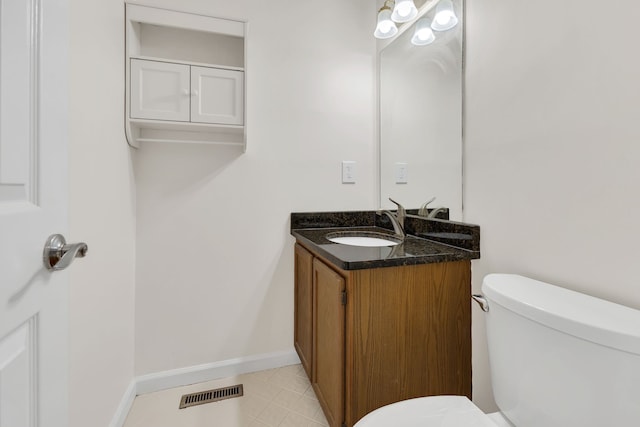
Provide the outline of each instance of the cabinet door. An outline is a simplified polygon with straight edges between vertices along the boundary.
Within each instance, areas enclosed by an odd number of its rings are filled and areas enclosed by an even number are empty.
[[[345,307],[343,303],[343,293],[345,289],[345,279],[317,258],[313,262],[314,321],[313,364],[313,386],[319,401],[324,411],[330,427],[340,427],[344,419],[345,375]]]
[[[368,270],[358,270],[350,276],[349,289],[348,340],[349,344],[346,362],[347,376],[346,424],[351,425],[370,412],[384,405],[407,399],[432,395],[465,395],[471,399],[471,304],[469,296],[471,292],[470,260],[383,268]]]
[[[313,281],[312,262],[313,264],[313,255],[297,243],[295,249],[294,311],[294,344],[303,366],[309,378],[312,379],[312,344],[313,336],[312,331],[313,289],[312,285]]]
[[[241,71],[191,66],[191,79],[193,91],[191,101],[191,122],[238,125],[242,125],[244,120],[244,73]]]
[[[130,102],[131,118],[164,120],[171,121],[190,121],[190,74],[188,65],[177,64],[155,61],[131,59],[131,91]]]

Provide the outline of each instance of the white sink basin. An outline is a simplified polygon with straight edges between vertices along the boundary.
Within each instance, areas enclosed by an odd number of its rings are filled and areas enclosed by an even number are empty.
[[[390,236],[381,233],[367,232],[334,232],[336,233],[331,233],[326,236],[327,240],[336,243],[353,246],[366,247],[385,247],[398,245],[401,241]]]

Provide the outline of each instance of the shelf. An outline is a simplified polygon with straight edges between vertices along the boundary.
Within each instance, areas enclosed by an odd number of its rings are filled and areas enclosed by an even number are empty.
[[[185,122],[178,122],[138,119],[130,119],[130,135],[128,135],[128,139],[134,147],[139,148],[141,143],[168,143],[191,144],[203,144],[237,146],[245,150],[244,126],[208,124]]]
[[[243,132],[245,126],[237,125],[213,124],[192,122],[170,121],[146,119],[138,119],[130,118],[129,120],[131,124],[146,128],[161,130],[209,130],[213,131],[216,130],[229,133],[235,133],[239,134]]]
[[[208,141],[198,140],[191,140],[167,139],[145,138],[139,138],[137,141],[140,143],[170,143],[189,144],[212,145],[217,145],[236,146],[244,148],[244,143],[240,142],[234,142],[214,141],[206,140]]]
[[[159,8],[144,6],[131,3],[127,3],[127,19],[132,22],[144,23],[149,24],[205,32],[221,34],[239,37],[244,37],[244,24],[243,22],[200,15]]]
[[[198,62],[178,60],[169,58],[137,55],[132,55],[129,59],[147,60],[148,61],[162,62],[180,64],[184,65],[197,66],[209,68],[213,68],[224,69],[234,71],[240,71],[244,72],[244,67],[239,67],[224,65],[209,63]]]

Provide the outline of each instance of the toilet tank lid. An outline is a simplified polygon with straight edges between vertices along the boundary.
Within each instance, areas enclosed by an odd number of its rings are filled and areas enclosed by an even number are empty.
[[[599,344],[635,354],[640,356],[640,311],[621,305],[522,276],[509,274],[489,274],[483,279],[482,291],[489,301],[489,310],[492,304],[496,304],[532,320],[562,332]]]

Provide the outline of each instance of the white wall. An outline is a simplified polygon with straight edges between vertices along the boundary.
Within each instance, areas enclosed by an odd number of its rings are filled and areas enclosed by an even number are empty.
[[[375,39],[370,35],[376,12],[368,0],[319,2],[274,0],[209,1],[201,0],[147,0],[143,4],[217,16],[248,20],[247,55],[247,95],[248,147],[245,155],[229,147],[172,145],[143,145],[136,157],[137,213],[136,360],[136,375],[271,352],[293,349],[293,238],[288,234],[290,211],[369,209],[376,208],[375,161]],[[340,184],[340,161],[356,160],[358,181],[354,186]]]
[[[70,379],[70,427],[105,426],[109,424],[133,376],[134,368],[134,336],[135,224],[133,175],[129,152],[123,133],[124,101],[124,74],[123,40],[124,5],[120,1],[70,0],[70,140],[69,144],[70,226],[68,241],[87,241],[89,248],[87,257],[74,263],[70,270]]]
[[[640,309],[640,282],[636,276],[640,250],[637,239],[640,234],[640,126],[640,58],[638,54],[640,4],[629,1],[550,1],[467,0],[465,221],[481,225],[482,259],[473,264],[474,287],[477,292],[484,274],[492,272],[518,273]],[[488,382],[483,320],[478,310],[474,310],[474,398],[484,409],[491,409],[493,404]]]

